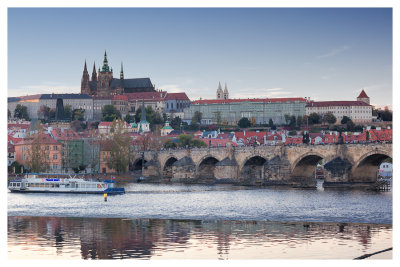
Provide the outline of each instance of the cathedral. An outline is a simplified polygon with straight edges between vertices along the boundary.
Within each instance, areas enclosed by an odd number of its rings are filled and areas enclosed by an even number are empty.
[[[113,69],[109,67],[106,53],[105,51],[104,56],[103,65],[101,69],[99,68],[97,74],[95,64],[93,66],[93,70],[92,75],[90,80],[89,75],[87,68],[86,59],[85,61],[83,75],[81,81],[81,94],[86,94],[92,96],[106,96],[106,97],[114,95],[127,93],[146,92],[154,92],[156,91],[153,84],[151,82],[150,78],[136,78],[126,79],[124,78],[123,67],[122,62],[121,65],[120,78],[118,79],[113,77]]]

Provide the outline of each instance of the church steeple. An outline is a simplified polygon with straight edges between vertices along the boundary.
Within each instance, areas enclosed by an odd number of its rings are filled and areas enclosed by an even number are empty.
[[[223,99],[223,92],[220,81],[219,83],[216,94],[217,99]]]
[[[88,75],[86,60],[85,61],[84,68],[82,77],[81,82],[81,94],[90,94],[89,77],[89,73]]]
[[[110,72],[110,67],[109,69],[108,63],[106,51],[105,50],[103,64],[101,72]]]
[[[223,98],[225,99],[229,99],[229,94],[226,82],[225,84],[225,88],[223,94]]]
[[[123,67],[123,63],[121,61],[121,68],[120,75],[120,79],[124,79]]]
[[[96,71],[95,62],[94,62],[92,74],[91,81],[97,81],[97,75]]]

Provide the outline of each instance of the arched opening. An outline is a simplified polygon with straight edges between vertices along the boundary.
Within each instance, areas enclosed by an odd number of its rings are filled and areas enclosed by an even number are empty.
[[[262,157],[258,156],[254,156],[247,160],[244,165],[241,172],[241,176],[245,181],[262,182],[264,178],[264,165],[266,161],[266,159]]]
[[[312,180],[316,179],[318,172],[316,172],[322,170],[322,174],[323,175],[319,174],[319,178],[324,178],[323,171],[322,167],[318,167],[323,164],[319,164],[319,163],[323,163],[323,158],[320,156],[315,154],[311,154],[304,157],[299,160],[294,167],[292,171],[292,179],[295,180],[303,181]]]
[[[135,160],[132,166],[133,172],[137,173],[141,173],[142,171],[142,166],[148,161],[144,159],[142,163],[142,158],[139,158]]]
[[[216,158],[212,157],[208,157],[204,159],[203,159],[200,164],[198,168],[198,177],[201,179],[214,179],[215,177],[214,170],[215,172],[215,164],[219,162]]]
[[[360,161],[357,165],[353,167],[350,178],[350,182],[376,182],[378,177],[378,173],[379,167],[384,161],[390,161],[391,157],[385,154],[381,153],[375,153],[377,154],[372,154],[360,160]]]
[[[174,163],[178,160],[174,157],[172,157],[168,159],[165,164],[163,170],[163,178],[171,179],[172,177],[172,167],[173,163]]]

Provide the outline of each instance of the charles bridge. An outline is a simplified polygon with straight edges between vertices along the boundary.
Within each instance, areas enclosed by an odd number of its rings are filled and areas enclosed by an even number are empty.
[[[137,153],[134,159],[132,167],[143,170],[143,175],[154,181],[206,183],[229,183],[247,185],[287,185],[297,187],[316,187],[316,181],[314,174],[317,163],[322,159],[327,163],[324,165],[325,171],[324,187],[364,185],[371,184],[377,180],[377,170],[380,163],[387,158],[392,158],[392,143],[367,143],[365,144],[341,144],[321,145],[271,146],[237,147],[228,146],[224,147],[176,149],[156,151],[147,151],[143,153]]]

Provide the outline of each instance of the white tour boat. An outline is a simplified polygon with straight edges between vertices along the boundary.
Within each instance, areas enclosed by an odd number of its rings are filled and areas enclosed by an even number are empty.
[[[105,193],[110,194],[124,194],[125,192],[124,188],[118,188],[114,187],[115,183],[113,180],[106,180],[102,181],[98,180],[90,180],[82,178],[77,178],[76,175],[47,174],[31,173],[33,174],[28,174],[23,178],[10,181],[7,188],[12,192],[22,192],[26,193],[30,192],[67,193],[96,193],[101,194]],[[50,176],[57,176],[57,178],[46,178]]]

